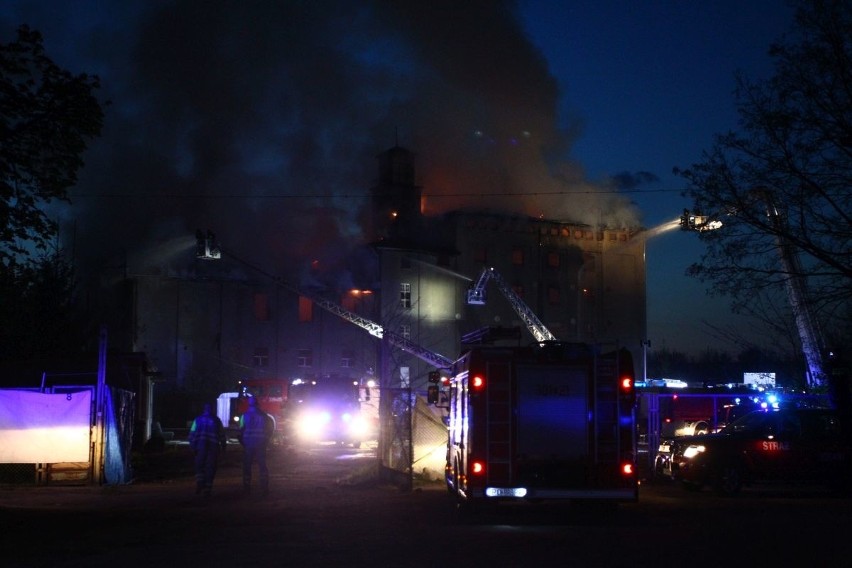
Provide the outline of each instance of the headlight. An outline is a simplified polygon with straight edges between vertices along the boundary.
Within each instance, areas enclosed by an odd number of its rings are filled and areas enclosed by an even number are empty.
[[[685,449],[683,453],[683,458],[690,459],[705,451],[705,446],[701,445],[690,445]]]
[[[304,437],[312,438],[320,436],[330,421],[331,417],[330,413],[326,412],[309,412],[301,415],[298,420],[297,427],[300,434]]]
[[[348,426],[348,430],[350,434],[356,437],[361,437],[366,435],[368,429],[366,420],[360,415],[358,416],[352,416],[350,420],[347,421]]]

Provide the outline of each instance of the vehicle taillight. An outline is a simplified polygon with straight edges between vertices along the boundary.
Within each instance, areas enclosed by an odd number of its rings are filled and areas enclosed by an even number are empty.
[[[634,467],[633,463],[623,463],[621,467],[621,471],[623,475],[628,476],[632,476],[634,473]]]
[[[475,375],[471,381],[472,388],[475,390],[482,390],[485,385],[485,380],[483,376],[479,375]]]
[[[475,460],[471,462],[470,470],[472,475],[483,475],[485,472],[485,463],[479,460]]]
[[[619,389],[620,397],[625,406],[632,406],[635,404],[636,396],[634,377],[630,374],[622,374],[619,380]]]

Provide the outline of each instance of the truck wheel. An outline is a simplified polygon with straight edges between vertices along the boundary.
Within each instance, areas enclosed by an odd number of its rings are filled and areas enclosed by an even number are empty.
[[[717,494],[724,496],[733,496],[739,493],[742,488],[744,479],[744,473],[742,467],[737,464],[729,464],[721,468],[714,482],[714,488]]]
[[[475,523],[491,517],[496,514],[498,505],[493,499],[463,499],[459,498],[456,505],[458,518],[464,522],[471,522]]]
[[[658,456],[655,460],[654,466],[652,472],[652,476],[655,481],[659,481],[664,480],[663,470],[664,468],[664,460]]]

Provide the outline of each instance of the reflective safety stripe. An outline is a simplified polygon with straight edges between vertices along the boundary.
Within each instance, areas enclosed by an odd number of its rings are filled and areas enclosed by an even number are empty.
[[[194,421],[189,434],[189,442],[194,445],[207,444],[217,445],[223,443],[225,439],[223,428],[221,422],[217,417],[210,415],[201,415]]]
[[[242,435],[242,443],[246,445],[256,445],[266,442],[271,435],[273,424],[271,418],[267,414],[250,409],[246,413],[242,415],[240,422],[240,427]]]

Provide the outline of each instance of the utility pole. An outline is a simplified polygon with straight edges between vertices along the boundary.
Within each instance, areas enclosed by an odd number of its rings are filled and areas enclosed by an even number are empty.
[[[97,381],[95,397],[95,416],[93,462],[93,480],[100,484],[104,484],[105,420],[104,411],[106,391],[107,343],[107,327],[102,324],[100,329],[99,340],[99,351]]]

